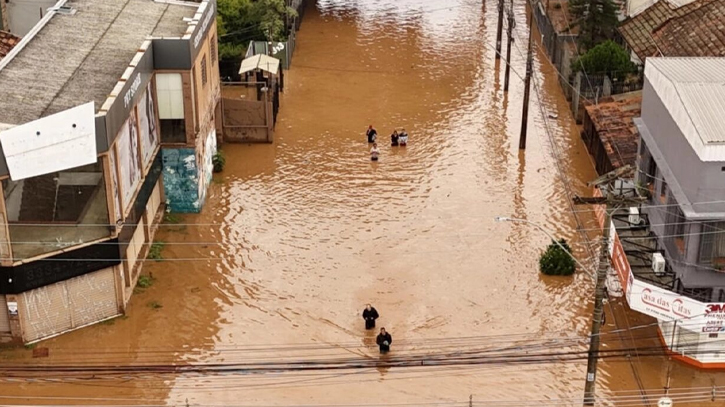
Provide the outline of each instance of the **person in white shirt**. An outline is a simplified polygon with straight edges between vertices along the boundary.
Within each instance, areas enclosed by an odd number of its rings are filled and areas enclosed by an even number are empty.
[[[370,151],[371,160],[374,161],[378,161],[379,156],[380,152],[378,148],[377,143],[373,143],[373,146]]]
[[[405,130],[404,127],[399,134],[399,145],[402,146],[406,146],[408,141],[408,134]]]

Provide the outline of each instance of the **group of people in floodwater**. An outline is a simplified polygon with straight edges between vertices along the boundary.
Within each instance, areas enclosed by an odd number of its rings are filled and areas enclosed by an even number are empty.
[[[390,346],[392,343],[392,336],[384,329],[386,328],[381,328],[379,333],[376,338],[376,343],[379,347],[381,354],[385,354],[390,350]],[[365,329],[368,330],[375,328],[375,322],[379,317],[377,310],[368,303],[362,314],[362,316],[365,322]]]
[[[377,132],[373,125],[369,125],[369,127],[366,132],[367,139],[369,144],[372,144],[372,147],[370,151],[370,156],[372,161],[378,161],[380,153],[376,140],[377,136]],[[407,146],[408,140],[408,133],[402,127],[399,133],[396,128],[390,136],[391,140],[391,146],[394,147],[400,146],[403,147]]]

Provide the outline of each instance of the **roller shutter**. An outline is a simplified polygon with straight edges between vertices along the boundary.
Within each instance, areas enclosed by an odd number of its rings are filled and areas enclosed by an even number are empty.
[[[10,328],[8,316],[8,312],[6,299],[5,295],[0,295],[0,333],[4,334],[10,332]]]
[[[116,292],[116,285],[114,279],[114,268],[110,267],[96,272],[68,280],[67,285],[72,312],[72,318],[73,328],[87,325],[119,314]]]
[[[23,331],[23,338],[25,342],[29,342],[61,332],[70,329],[71,325],[65,282],[58,283],[25,292],[20,296],[19,307],[19,314]]]
[[[23,331],[23,338],[25,342],[34,341],[100,321],[119,314],[119,310],[114,277],[114,267],[98,271],[23,293],[20,298],[19,310]]]

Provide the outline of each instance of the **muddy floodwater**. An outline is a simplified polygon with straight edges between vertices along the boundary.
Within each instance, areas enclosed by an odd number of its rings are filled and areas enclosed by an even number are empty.
[[[320,0],[310,3],[301,28],[291,70],[287,74],[273,145],[223,145],[228,167],[214,177],[203,214],[178,217],[163,225],[156,239],[165,242],[161,261],[145,264],[155,283],[132,297],[127,316],[39,343],[50,351],[47,358],[32,358],[30,350],[0,352],[2,364],[110,365],[274,363],[380,359],[373,334],[365,331],[360,313],[366,303],[372,303],[381,314],[377,327],[385,326],[394,338],[390,358],[438,352],[455,355],[476,349],[520,349],[518,353],[586,350],[585,343],[562,339],[586,335],[590,330],[592,281],[583,271],[570,278],[543,278],[537,270],[538,256],[550,239],[531,224],[494,222],[495,215],[524,218],[571,242],[580,260],[594,268],[596,264],[569,205],[570,194],[589,194],[585,183],[596,176],[553,69],[538,48],[535,57],[527,150],[518,152],[522,102],[527,19],[524,2],[517,2],[510,92],[503,94],[503,66],[495,63],[496,1],[467,0]],[[152,372],[29,380],[4,377],[0,381],[1,404],[160,404],[277,405],[403,403],[441,405],[450,402],[519,401],[546,399],[557,405],[579,405],[587,361],[581,357],[563,362],[553,356],[535,362],[403,367],[369,367],[335,370],[199,373],[172,376]],[[662,357],[643,356],[632,350],[628,357],[601,360],[596,388],[601,396],[627,402],[616,405],[656,405],[656,399],[641,399],[640,388],[654,394],[665,386],[669,365],[672,388],[725,385],[722,373],[700,371]],[[625,311],[620,299],[608,303],[603,349],[659,346],[654,328],[628,329],[654,323],[652,319]],[[372,123],[379,132],[381,161],[371,163],[364,131]],[[598,234],[590,207],[576,207],[585,234],[595,240]],[[405,127],[410,135],[408,147],[389,147],[388,136],[395,127]],[[698,395],[690,405],[715,405]]]

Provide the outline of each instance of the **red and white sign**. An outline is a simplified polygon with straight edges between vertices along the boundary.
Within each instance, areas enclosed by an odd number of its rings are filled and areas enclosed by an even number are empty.
[[[720,332],[725,330],[725,303],[703,303],[642,281],[635,278],[629,278],[631,283],[627,290],[627,300],[631,309],[638,311],[664,321],[678,321],[678,326],[694,332]]]

